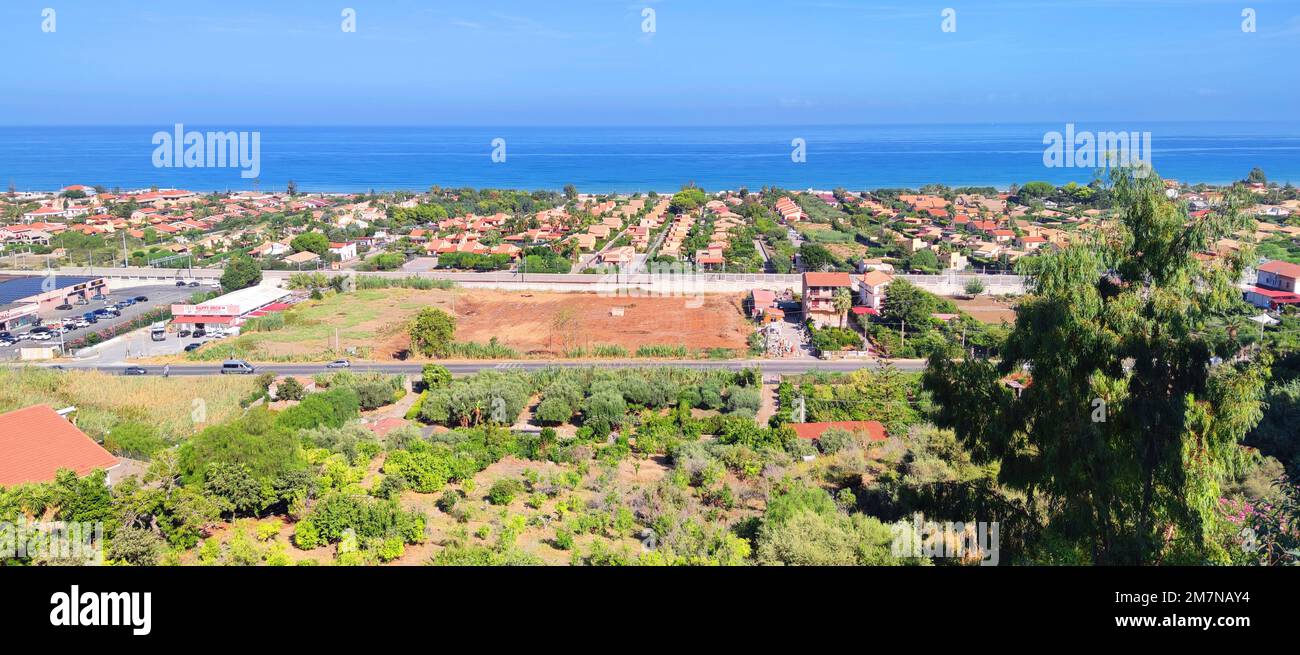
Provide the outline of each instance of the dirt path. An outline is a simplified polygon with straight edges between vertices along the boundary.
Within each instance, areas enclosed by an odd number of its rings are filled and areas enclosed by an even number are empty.
[[[756,420],[759,425],[764,426],[768,425],[769,419],[776,413],[777,407],[777,384],[772,384],[764,383],[760,389],[761,404],[756,414]]]

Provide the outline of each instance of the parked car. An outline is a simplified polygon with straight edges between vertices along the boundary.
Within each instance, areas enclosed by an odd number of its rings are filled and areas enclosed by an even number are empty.
[[[187,285],[190,287],[199,287],[200,285],[201,284],[197,281],[192,281]]]
[[[93,324],[98,322],[98,315],[94,312],[88,312],[82,315],[82,317],[87,323]]]
[[[134,303],[139,303],[148,302],[148,297],[141,295],[142,296],[137,296],[132,299]]]
[[[107,300],[107,297],[102,294],[97,294],[93,296],[92,295],[91,300],[94,301],[100,301]]]
[[[221,374],[251,374],[255,373],[255,367],[247,362],[242,360],[228,360],[222,363]]]
[[[73,308],[71,304],[64,303],[55,307],[56,310],[61,311],[65,311],[70,310]]]
[[[203,328],[197,328],[191,333],[191,337],[196,338],[200,338],[205,337],[207,333]]]
[[[74,305],[82,306],[90,304],[88,300],[84,297],[78,297],[76,301],[74,301]]]
[[[178,331],[178,337],[183,338],[187,338],[191,336],[191,331],[187,328],[183,328]]]
[[[147,375],[147,371],[145,368],[138,366],[131,366],[123,369],[123,375],[134,376],[143,375]]]
[[[335,369],[342,368],[350,368],[350,361],[346,359],[340,359],[329,362],[326,365],[327,368]]]
[[[178,279],[175,284],[175,286],[180,287],[184,287],[186,286],[186,282],[184,280],[180,280]]]
[[[205,342],[192,342],[184,347],[184,352],[191,352],[201,347]]]

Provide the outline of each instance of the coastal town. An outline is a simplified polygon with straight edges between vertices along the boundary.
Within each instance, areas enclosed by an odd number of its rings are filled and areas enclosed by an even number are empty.
[[[433,188],[422,193],[342,194],[248,191],[205,194],[179,189],[120,190],[74,184],[53,192],[11,192],[0,197],[0,209],[10,221],[0,229],[0,266],[16,277],[61,272],[70,283],[6,299],[0,337],[18,355],[25,338],[33,357],[61,355],[117,336],[109,324],[89,325],[90,299],[106,300],[108,280],[93,274],[100,269],[136,269],[155,281],[156,295],[171,297],[173,280],[204,288],[149,315],[172,335],[187,333],[169,352],[201,358],[205,335],[237,336],[245,320],[287,308],[310,292],[299,272],[328,277],[409,277],[460,281],[486,313],[526,311],[517,302],[527,289],[556,298],[554,313],[600,314],[579,327],[589,339],[538,342],[539,326],[524,338],[485,327],[473,335],[513,357],[591,356],[603,346],[736,357],[812,357],[816,356],[923,357],[953,341],[987,349],[1010,321],[1015,297],[1024,292],[1021,272],[1047,252],[1106,239],[1113,218],[1106,190],[1099,185],[1028,183],[1007,189],[927,187],[917,190],[740,190],[709,192],[688,185],[674,194],[598,194]],[[1240,282],[1244,300],[1263,311],[1259,321],[1276,321],[1284,308],[1300,304],[1293,284],[1300,255],[1300,207],[1295,187],[1267,183],[1261,173],[1242,183],[1254,202],[1243,210],[1253,224],[1219,240],[1197,256],[1208,259],[1236,252],[1248,243],[1259,252],[1258,273]],[[644,319],[632,302],[617,303],[619,281],[649,280],[644,317],[712,313],[623,343],[613,333]],[[928,315],[940,329],[915,321],[910,345],[904,318],[888,310],[890,286],[919,286],[939,299]],[[265,274],[257,301],[227,302],[209,288],[232,261]],[[1223,203],[1224,188],[1164,180],[1165,194],[1197,219]],[[663,298],[682,291],[680,280],[691,280],[691,291],[718,301],[701,311],[670,309]],[[316,356],[327,359],[360,351],[340,343]],[[306,353],[271,349],[270,353],[305,361]],[[66,352],[54,353],[49,341],[62,333]],[[404,351],[400,346],[359,349],[390,355]],[[44,319],[53,319],[53,330],[39,330]]]
[[[1038,391],[1051,371],[1024,360],[1025,339],[1051,294],[1085,294],[1053,311],[1084,311],[1104,293],[1135,294],[1105,275],[1096,286],[1047,288],[1043,270],[1157,233],[1140,221],[1174,220],[1208,227],[1179,265],[1193,268],[1225,309],[1206,322],[1207,370],[1235,376],[1292,351],[1300,326],[1300,196],[1256,170],[1237,184],[1220,186],[1121,177],[1111,183],[965,188],[708,191],[688,184],[672,194],[454,189],[356,194],[248,191],[203,194],[181,189],[113,190],[82,185],[4,195],[0,284],[0,486],[0,508],[20,506],[28,488],[112,489],[119,502],[140,503],[157,489],[137,482],[177,469],[195,506],[153,505],[149,522],[116,524],[98,556],[119,564],[224,565],[537,564],[864,564],[1038,562],[1033,526],[1012,523],[1008,548],[984,544],[922,557],[880,544],[819,551],[773,517],[791,497],[824,504],[818,529],[846,533],[844,544],[866,544],[856,530],[899,530],[899,517],[942,510],[923,496],[932,485],[974,485],[1005,501],[1011,493],[952,439],[979,421],[958,416],[961,391],[949,375],[984,380],[983,395],[998,406],[1055,402]],[[1262,455],[1236,474],[1223,508],[1275,502],[1286,490],[1266,483],[1298,462],[1271,431],[1291,405],[1277,400],[1247,439]],[[1215,542],[1232,545],[1239,537],[1224,527]],[[748,520],[766,526],[757,533],[740,532]],[[870,518],[861,508],[884,502]]]

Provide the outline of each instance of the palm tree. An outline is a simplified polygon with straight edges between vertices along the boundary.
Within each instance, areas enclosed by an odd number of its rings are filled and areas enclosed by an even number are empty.
[[[834,308],[840,316],[840,327],[843,328],[846,316],[853,304],[852,294],[848,288],[840,287],[834,291],[832,300]]]

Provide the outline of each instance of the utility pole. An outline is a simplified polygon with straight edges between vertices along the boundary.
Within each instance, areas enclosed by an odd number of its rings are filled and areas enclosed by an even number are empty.
[[[905,319],[901,319],[900,330],[900,342],[902,346],[905,346]]]
[[[129,267],[129,261],[127,252],[126,235],[125,229],[122,233],[122,242],[124,262],[124,268]]]

